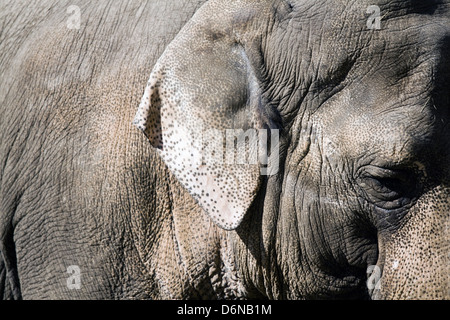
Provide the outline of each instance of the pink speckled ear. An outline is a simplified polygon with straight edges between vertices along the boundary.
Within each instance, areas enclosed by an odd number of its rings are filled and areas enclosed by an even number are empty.
[[[226,32],[219,28],[213,30],[205,25],[203,14],[197,14],[168,47],[153,69],[150,79],[135,119],[134,124],[145,133],[154,147],[158,149],[164,161],[180,182],[198,202],[216,224],[227,231],[238,227],[258,191],[261,181],[261,165],[267,152],[259,130],[268,127],[263,115],[264,105],[261,100],[260,86],[243,47],[236,42],[230,30]],[[244,148],[237,141],[245,141],[247,137],[248,146]]]

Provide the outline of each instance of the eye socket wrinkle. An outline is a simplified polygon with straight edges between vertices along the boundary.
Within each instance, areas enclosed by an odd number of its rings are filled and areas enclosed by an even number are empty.
[[[386,202],[397,202],[399,203],[408,202],[407,200],[416,198],[421,189],[420,176],[419,170],[400,168],[387,168],[375,166],[365,166],[360,171],[358,175],[359,184],[371,201],[375,199]],[[402,199],[406,201],[398,201],[396,201]]]

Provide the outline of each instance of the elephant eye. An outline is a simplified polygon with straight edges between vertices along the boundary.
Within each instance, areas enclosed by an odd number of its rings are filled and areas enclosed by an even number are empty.
[[[406,201],[413,198],[417,188],[417,183],[414,177],[414,173],[407,170],[389,169],[373,166],[369,166],[364,168],[360,176],[360,184],[371,201],[384,207],[399,207]]]
[[[369,176],[364,179],[364,185],[377,193],[385,199],[383,200],[388,200],[395,199],[401,195],[402,181],[394,178],[385,178],[373,177]]]

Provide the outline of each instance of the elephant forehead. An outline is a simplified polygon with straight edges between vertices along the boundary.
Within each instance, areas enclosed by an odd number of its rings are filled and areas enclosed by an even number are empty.
[[[328,153],[339,153],[344,156],[355,158],[368,154],[394,162],[399,163],[415,156],[417,152],[426,146],[432,139],[435,132],[435,118],[429,100],[419,99],[402,103],[393,100],[393,95],[385,91],[380,92],[380,99],[372,99],[361,96],[354,97],[350,91],[354,90],[350,88],[330,100],[329,105],[315,115],[316,128],[320,127],[321,134],[324,138],[325,146],[324,151]]]

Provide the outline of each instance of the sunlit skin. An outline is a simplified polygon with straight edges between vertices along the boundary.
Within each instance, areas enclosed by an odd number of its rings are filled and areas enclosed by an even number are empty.
[[[0,39],[0,252],[0,293],[7,299],[236,299],[449,299],[450,129],[450,24],[450,1],[318,1],[251,0],[90,2],[81,1],[68,5],[59,1],[0,4],[0,10],[6,18]],[[186,307],[181,313],[197,312]],[[197,309],[204,315],[212,309]],[[239,142],[248,143],[248,151]]]

